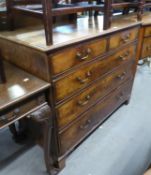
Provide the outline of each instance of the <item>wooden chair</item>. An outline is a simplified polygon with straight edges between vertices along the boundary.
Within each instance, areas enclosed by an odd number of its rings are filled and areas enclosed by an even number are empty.
[[[151,0],[142,0],[142,3],[143,9],[149,7],[151,7]]]
[[[134,1],[130,0],[132,1],[126,0],[122,2],[120,2],[113,0],[105,0],[104,9],[104,29],[109,29],[111,26],[112,18],[112,14],[114,9],[123,9],[123,10],[132,8],[137,9],[137,19],[140,20],[142,19],[143,7],[142,8],[143,3],[142,0]],[[126,12],[122,13],[125,14],[125,13]],[[129,12],[128,10],[127,13]]]
[[[79,12],[89,11],[94,9],[96,7],[90,4],[90,0],[88,4],[80,6],[81,5],[76,5],[75,7],[72,3],[70,6],[63,6],[59,8],[53,8],[54,5],[55,7],[55,3],[50,0],[10,0],[6,0],[7,9],[10,28],[12,31],[14,28],[14,18],[15,14],[20,14],[27,15],[42,19],[42,20],[44,24],[46,40],[47,45],[51,45],[53,42],[52,36],[53,16],[67,15],[72,14]]]
[[[105,0],[104,4],[97,3],[95,6],[92,2],[92,0],[88,0],[88,4],[82,4],[74,3],[78,1],[76,0],[72,0],[70,6],[62,6],[58,8],[52,8],[55,6],[55,2],[51,0],[6,0],[7,2],[8,16],[10,27],[10,29],[14,29],[14,16],[20,14],[32,16],[38,18],[39,18],[43,21],[45,30],[46,44],[49,45],[53,44],[53,31],[52,33],[53,27],[53,17],[56,16],[65,15],[69,15],[74,14],[78,12],[90,11],[94,10],[96,11],[100,11],[104,13],[104,27],[102,28],[106,29],[110,28],[112,19],[112,13],[113,9],[117,9],[121,8],[132,7],[130,8],[138,7],[138,20],[141,20],[142,9],[141,2],[122,2],[116,3],[112,0]]]

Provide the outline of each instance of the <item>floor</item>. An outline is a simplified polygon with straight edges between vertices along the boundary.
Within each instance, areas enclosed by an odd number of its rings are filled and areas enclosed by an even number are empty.
[[[151,88],[151,70],[147,65],[139,67],[136,75],[131,101],[128,106],[124,105],[117,111],[102,125],[85,141],[69,156],[66,162],[66,168],[58,175],[143,175],[145,170],[151,162],[151,139],[150,135],[151,131],[151,118],[150,114],[151,102],[151,94],[150,96]],[[44,164],[43,157],[43,153],[41,149],[37,146],[25,146],[17,145],[11,141],[10,133],[6,130],[2,130],[0,133],[0,175],[47,175]]]

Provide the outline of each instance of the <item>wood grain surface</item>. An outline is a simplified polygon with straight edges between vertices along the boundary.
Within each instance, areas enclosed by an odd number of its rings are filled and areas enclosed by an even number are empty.
[[[15,66],[10,65],[12,64],[5,63],[5,67],[6,73],[7,83],[3,84],[0,84],[0,110],[2,110],[16,103],[16,101],[18,102],[23,100],[24,99],[29,97],[34,94],[46,89],[49,88],[50,84],[43,81],[37,78],[32,75],[25,72],[19,69]]]

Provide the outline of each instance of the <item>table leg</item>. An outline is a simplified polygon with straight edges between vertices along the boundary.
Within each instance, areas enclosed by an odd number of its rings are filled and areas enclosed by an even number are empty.
[[[44,150],[44,156],[46,168],[48,173],[52,175],[57,174],[57,169],[54,168],[54,164],[51,153],[51,144],[52,126],[52,117],[50,107],[47,105],[46,105],[40,109],[39,110],[34,112],[29,116],[32,121],[38,124],[38,128],[37,126],[32,126],[33,132],[37,135],[35,136],[38,140],[40,136],[41,138],[41,130],[42,128],[43,136],[43,141],[42,145]],[[40,125],[40,129],[39,127]]]

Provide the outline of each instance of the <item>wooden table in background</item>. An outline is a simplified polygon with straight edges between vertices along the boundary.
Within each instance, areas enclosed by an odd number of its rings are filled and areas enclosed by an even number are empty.
[[[31,127],[30,131],[32,131],[31,135],[33,135],[35,139],[42,140],[41,144],[44,150],[45,159],[47,170],[48,172],[51,167],[50,148],[51,130],[52,126],[51,119],[51,110],[48,104],[47,97],[48,91],[49,93],[50,84],[25,72],[21,70],[15,66],[9,63],[5,62],[4,65],[6,76],[6,83],[0,85],[0,129],[3,129],[5,127],[9,127],[13,135],[16,140],[21,138],[21,134],[26,134],[25,119],[27,119]],[[20,130],[16,129],[15,122],[20,121]]]

